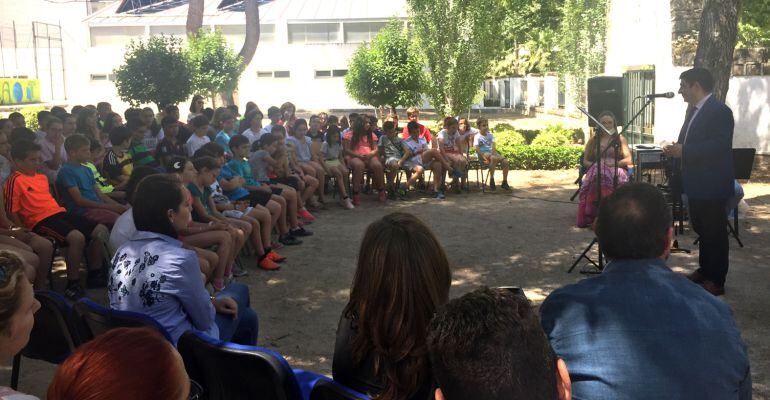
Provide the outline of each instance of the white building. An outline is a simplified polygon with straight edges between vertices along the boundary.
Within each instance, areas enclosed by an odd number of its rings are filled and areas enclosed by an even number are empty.
[[[243,74],[239,84],[238,101],[242,107],[247,101],[255,101],[262,110],[289,100],[305,110],[365,108],[350,98],[343,87],[349,59],[362,42],[369,41],[392,18],[407,19],[406,0],[396,0],[385,3],[373,0],[276,0],[260,5],[260,40],[255,56]],[[0,26],[8,26],[15,20],[18,26],[34,21],[57,23],[61,20],[64,52],[64,66],[67,104],[95,103],[100,100],[110,101],[118,110],[126,106],[119,100],[114,86],[112,72],[122,62],[125,49],[130,40],[163,34],[184,38],[188,6],[186,0],[127,0],[111,2],[89,15],[87,7],[81,2],[53,4],[43,0],[27,0],[23,2],[2,0]],[[236,52],[240,50],[245,36],[245,14],[240,1],[205,0],[203,26],[220,30]],[[55,93],[47,98],[44,90],[44,100],[64,100]],[[142,6],[131,10],[131,4]]]
[[[619,76],[630,66],[653,66],[655,78],[654,85],[656,93],[678,92],[680,73],[690,67],[674,65],[687,64],[687,60],[676,62],[673,55],[675,37],[698,26],[699,13],[693,14],[694,2],[687,0],[612,0],[607,37],[607,55],[605,71],[606,75]],[[735,119],[734,147],[754,147],[759,153],[770,154],[770,75],[734,76],[730,81],[727,103],[733,111]],[[657,99],[655,104],[653,134],[655,143],[676,140],[685,115],[686,105],[679,96],[673,99]]]

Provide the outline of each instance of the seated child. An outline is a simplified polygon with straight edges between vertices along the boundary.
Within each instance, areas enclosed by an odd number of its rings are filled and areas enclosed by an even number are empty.
[[[95,180],[101,192],[115,200],[120,202],[125,200],[125,191],[116,190],[100,172],[103,164],[104,156],[104,149],[102,145],[98,140],[89,138],[90,142],[91,158],[89,161],[82,164],[91,170]]]
[[[507,179],[509,171],[509,161],[497,153],[493,134],[489,130],[487,118],[482,117],[477,120],[477,125],[479,132],[474,137],[473,142],[479,161],[489,166],[489,181],[491,190],[495,192],[496,188],[494,177],[494,173],[497,165],[500,164],[503,170],[503,181],[501,188],[507,191],[511,190],[508,184]]]
[[[280,168],[280,162],[275,159],[271,154],[276,154],[279,143],[283,143],[283,140],[277,135],[268,134],[262,136],[262,138],[251,146],[251,153],[248,159],[248,163],[251,170],[251,175],[255,181],[265,185],[268,185],[272,188],[281,190],[281,195],[286,199],[287,213],[287,222],[293,230],[301,227],[297,217],[303,212],[307,218],[313,216],[303,208],[301,196],[300,197],[296,188],[300,186],[301,181],[296,176],[288,176],[280,180],[275,172],[275,168]],[[287,240],[291,240],[292,235],[289,235]]]
[[[41,147],[41,166],[40,171],[46,175],[50,182],[54,181],[58,172],[62,165],[67,159],[67,155],[63,146],[64,139],[63,132],[63,125],[61,120],[50,115],[45,117],[40,126],[43,131],[39,131],[38,137],[36,141]]]
[[[316,192],[318,200],[321,204],[325,203],[324,183],[326,179],[326,173],[321,164],[313,160],[311,146],[313,143],[313,139],[306,135],[308,131],[308,127],[307,122],[301,118],[295,121],[293,125],[293,136],[287,136],[286,141],[287,145],[294,149],[296,165],[306,174],[316,179],[319,183]]]
[[[462,153],[463,148],[460,137],[458,133],[458,122],[455,118],[447,117],[444,121],[444,129],[438,133],[438,146],[441,156],[451,165],[453,180],[452,184],[454,188],[455,192],[459,193],[466,180],[466,170],[467,162],[466,158]]]
[[[186,149],[184,143],[180,141],[178,137],[180,130],[180,124],[177,117],[167,116],[162,119],[161,123],[164,134],[164,138],[159,142],[155,151],[155,158],[159,161],[162,166],[168,165],[171,158],[178,157],[186,157],[187,155]]]
[[[368,132],[367,127],[368,123],[363,116],[355,116],[351,121],[351,129],[343,135],[343,146],[345,158],[348,166],[352,169],[353,174],[352,191],[353,189],[352,202],[354,206],[360,205],[360,191],[363,179],[364,171],[368,169],[373,179],[375,188],[379,191],[379,201],[384,202],[386,197],[386,193],[384,189],[384,180],[383,167],[379,159],[377,144],[377,137],[372,133]]]
[[[193,157],[196,151],[211,141],[207,135],[209,127],[209,119],[203,115],[198,115],[192,119],[190,124],[194,130],[193,133],[186,142],[187,152],[188,157]]]
[[[320,183],[314,177],[304,174],[303,170],[296,164],[296,158],[295,149],[286,142],[287,136],[285,127],[281,125],[275,125],[272,129],[272,135],[280,137],[281,141],[275,148],[275,153],[270,154],[280,163],[275,168],[276,176],[271,178],[272,182],[285,184],[294,186],[300,195],[301,202],[298,211],[298,215],[307,222],[312,222],[315,218],[305,209],[304,204],[308,202],[311,206],[315,204],[309,202]]]
[[[334,125],[330,125],[327,129],[325,140],[322,144],[317,156],[317,161],[321,163],[326,171],[327,175],[335,177],[339,192],[341,205],[347,209],[354,209],[355,207],[348,195],[347,190],[349,183],[349,170],[344,160],[340,139],[340,130],[338,126]]]
[[[118,203],[101,191],[90,169],[82,164],[88,162],[91,158],[91,141],[85,135],[75,134],[66,139],[64,145],[68,155],[68,160],[61,168],[57,176],[56,184],[57,190],[67,210],[72,213],[111,228],[119,216],[126,210],[125,206]]]
[[[408,165],[412,166],[413,175],[407,183],[410,188],[423,172],[426,167],[430,168],[433,173],[433,189],[436,194],[436,199],[444,199],[445,195],[441,183],[441,179],[445,172],[450,169],[449,163],[442,157],[438,151],[434,149],[430,149],[427,141],[424,137],[420,136],[420,125],[414,121],[410,121],[405,128],[409,133],[409,138],[404,141],[404,145],[408,148],[411,155]]]
[[[117,189],[124,189],[133,169],[133,160],[130,154],[127,150],[131,139],[131,133],[128,128],[122,126],[111,129],[109,136],[112,146],[105,155],[103,163],[103,167],[108,179],[108,182]]]
[[[431,148],[436,149],[436,144],[433,138],[429,129],[422,124],[418,123],[420,112],[418,108],[412,106],[407,109],[407,113],[408,121],[416,123],[419,130],[419,137],[424,138]],[[403,139],[408,139],[410,135],[408,126],[404,126],[401,137]]]
[[[144,166],[159,167],[159,164],[147,147],[145,143],[145,138],[148,127],[142,119],[136,118],[128,120],[126,126],[131,132],[131,140],[129,152],[135,166]]]
[[[219,118],[214,120],[216,124],[215,129],[219,130],[214,139],[214,142],[218,144],[224,151],[228,158],[232,156],[232,154],[229,146],[229,142],[234,130],[234,116],[229,112],[222,112],[219,116]]]
[[[106,285],[106,271],[102,268],[105,257],[105,245],[109,232],[106,226],[102,225],[68,212],[58,204],[49,191],[49,183],[45,175],[37,173],[40,161],[40,146],[31,141],[21,140],[12,145],[11,154],[17,170],[8,179],[5,186],[6,214],[14,224],[27,227],[39,234],[50,237],[66,248],[66,260],[68,281],[65,295],[72,300],[77,300],[86,294],[80,283],[79,270],[81,264],[83,252],[87,245],[88,264],[89,269],[86,283],[88,287],[102,287]]]
[[[395,179],[400,169],[404,169],[408,171],[412,171],[412,166],[406,164],[411,155],[409,148],[405,148],[403,141],[397,135],[393,122],[387,121],[383,124],[384,132],[379,141],[380,152],[384,155],[386,171],[388,198],[392,200],[396,200],[398,189],[395,185]]]
[[[271,200],[266,207],[271,210],[271,214],[274,215],[273,226],[276,227],[280,238],[288,234],[295,237],[302,236],[311,236],[312,232],[307,231],[297,224],[296,213],[296,193],[293,189],[274,186],[255,180],[251,167],[247,158],[249,155],[250,145],[247,138],[242,135],[236,135],[231,138],[230,144],[233,157],[226,166],[238,176],[244,179],[244,183],[243,187],[253,193],[256,192],[271,193]],[[287,224],[287,217],[291,210],[294,214],[294,218],[289,218],[293,223],[290,230]],[[274,208],[276,204],[281,205],[277,215]],[[285,189],[288,193],[283,197]],[[269,232],[265,239],[269,239]],[[293,202],[293,206],[288,205]]]

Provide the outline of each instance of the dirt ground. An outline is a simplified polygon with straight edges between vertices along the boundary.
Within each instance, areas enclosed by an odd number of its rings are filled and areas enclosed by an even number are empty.
[[[355,267],[357,250],[364,230],[370,222],[390,212],[403,211],[415,214],[428,223],[443,244],[453,265],[452,297],[458,296],[479,286],[522,286],[531,300],[539,304],[554,288],[586,278],[577,272],[569,274],[565,271],[591,239],[591,234],[574,226],[577,203],[569,203],[569,197],[576,188],[574,171],[513,171],[512,175],[513,193],[450,195],[443,201],[420,197],[381,205],[370,195],[357,210],[347,211],[334,205],[317,213],[318,219],[310,228],[316,233],[302,245],[281,250],[289,259],[279,271],[267,272],[250,268],[250,275],[240,280],[250,285],[252,307],[258,312],[260,320],[259,344],[283,354],[292,366],[330,374],[335,333],[339,315],[347,299]],[[751,183],[745,186],[749,211],[740,228],[741,237],[746,247],[740,249],[731,238],[731,267],[723,300],[732,306],[750,352],[755,399],[770,398],[770,318],[767,309],[770,293],[767,289],[770,232],[770,183]],[[55,369],[51,364],[23,359],[20,390],[43,397]],[[677,271],[691,271],[698,262],[696,254],[674,254],[668,264]],[[688,232],[679,240],[683,247],[692,247],[693,232]],[[10,378],[10,366],[0,371],[0,385],[6,385]],[[89,294],[104,302],[104,291]]]

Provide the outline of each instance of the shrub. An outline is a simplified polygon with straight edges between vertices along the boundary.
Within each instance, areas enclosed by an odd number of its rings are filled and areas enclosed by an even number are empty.
[[[568,169],[577,168],[580,156],[584,150],[580,147],[574,146],[557,146],[518,145],[505,148],[504,153],[499,145],[497,150],[510,161],[512,169],[533,170],[549,170]]]
[[[524,145],[526,144],[524,136],[514,130],[497,130],[493,132],[496,149],[502,155],[512,152],[514,147]]]
[[[24,116],[26,127],[33,131],[37,131],[39,128],[37,118],[37,113],[46,109],[42,106],[33,106],[29,107],[25,107],[18,111]]]
[[[499,131],[512,131],[516,130],[511,124],[505,123],[499,123],[494,126],[495,127],[490,127],[492,132],[496,133]]]
[[[532,141],[532,146],[548,146],[552,147],[565,146],[573,143],[573,138],[572,140],[574,130],[565,128],[560,124],[553,125],[550,125],[536,137]]]

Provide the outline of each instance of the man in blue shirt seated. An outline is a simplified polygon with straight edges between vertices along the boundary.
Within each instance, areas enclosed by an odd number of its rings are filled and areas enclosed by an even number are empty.
[[[671,211],[661,193],[654,187],[642,182],[621,187],[602,202],[596,224],[596,234],[604,252],[611,261],[601,275],[555,290],[541,305],[541,323],[557,355],[565,361],[569,369],[574,399],[750,399],[752,392],[749,362],[746,347],[735,324],[730,307],[685,277],[670,270],[665,262],[669,254],[672,237]]]

